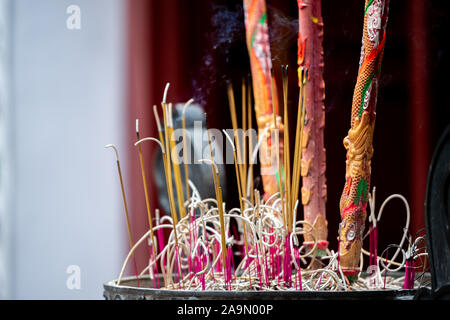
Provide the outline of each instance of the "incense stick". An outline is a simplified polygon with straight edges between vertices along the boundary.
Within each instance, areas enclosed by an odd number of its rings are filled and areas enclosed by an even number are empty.
[[[239,177],[239,171],[237,163],[236,150],[235,146],[233,142],[228,133],[224,130],[222,130],[226,137],[232,147],[233,151],[235,166],[235,170],[239,196],[240,210],[242,216],[244,216],[244,210],[245,208],[243,202],[243,193],[242,189],[243,187],[241,184]],[[248,255],[248,245],[247,234],[246,225],[244,222],[243,227],[243,231],[245,250],[245,254]],[[249,280],[251,276],[249,272]]]
[[[165,154],[167,178],[166,176],[168,195],[169,193],[169,200],[171,211],[172,219],[174,226],[178,223],[178,215],[176,209],[173,192],[172,171],[171,169],[170,152],[169,136],[168,133],[167,124],[168,120],[167,115],[166,105],[162,103],[163,112],[164,126],[164,130],[165,134],[164,135],[166,155]],[[175,241],[178,241],[178,237],[176,235],[176,228],[175,231]]]
[[[278,123],[277,125],[278,118],[278,114],[274,105],[273,107],[273,119],[274,131],[276,139],[275,144],[276,156],[278,175],[278,180],[281,203],[282,210],[283,222],[287,223],[286,214],[287,208],[285,208],[284,193],[283,188],[282,169],[280,159],[280,154],[279,150],[280,150],[279,140]],[[271,87],[272,95],[274,98],[276,94],[275,92],[274,77],[273,70],[271,70]]]
[[[243,182],[242,175],[242,167],[241,148],[238,130],[237,118],[236,113],[235,102],[233,88],[231,83],[228,83],[228,87],[227,88],[229,105],[232,122],[232,123],[234,134],[235,145],[237,150],[237,157],[239,165],[239,175],[241,180],[241,184]]]
[[[157,143],[160,147],[163,155],[165,154],[165,151],[163,146],[159,140],[155,138],[151,137],[148,137],[141,139],[134,144],[134,145],[139,147],[140,149],[140,144],[145,141],[153,141]],[[153,230],[153,225],[151,222],[150,227],[152,231],[151,233],[153,248],[153,253],[155,256],[155,260],[156,272],[158,272],[158,270],[156,262],[156,254],[157,250],[156,248],[154,235]],[[159,286],[159,278],[158,280],[158,288]]]
[[[163,153],[162,155],[163,159],[163,165],[165,173],[166,184],[167,194],[168,192],[169,205],[173,221],[176,221],[177,217],[176,208],[173,194],[171,174],[168,173],[172,171],[168,165],[168,161],[167,154]],[[167,142],[165,139],[166,134],[163,137],[163,132],[161,126],[156,104],[153,108],[155,119],[157,125],[160,143],[165,145],[164,149],[169,150],[167,147]],[[163,106],[163,113],[165,116],[165,110]],[[165,120],[164,123],[165,126]],[[170,161],[169,164],[170,165]]]
[[[148,189],[147,185],[145,168],[143,158],[142,149],[140,144],[137,145],[138,149],[139,157],[141,169],[144,191],[146,205],[149,225],[151,232],[151,237],[153,253],[156,254],[156,249],[154,241],[153,226],[152,219],[150,202],[148,193]],[[139,127],[139,121],[140,120],[136,119],[136,132],[137,140],[140,140]]]
[[[167,133],[169,137],[170,149],[171,147],[170,157],[174,173],[176,192],[177,192],[177,196],[180,218],[184,218],[186,215],[184,204],[185,203],[184,198],[184,194],[182,188],[181,172],[180,171],[178,154],[171,152],[176,149],[175,141],[173,138],[174,127],[173,123],[172,110],[172,104],[170,103],[166,106],[168,106],[168,114],[167,112],[168,120],[168,126],[167,124],[168,131]],[[175,156],[177,158],[174,160]]]
[[[121,190],[123,202],[125,214],[130,245],[130,249],[134,246],[134,242],[132,233],[131,229],[131,225],[129,217],[128,207],[126,197],[123,179],[122,174],[119,157],[119,153],[117,148],[114,144],[109,144],[104,147],[107,148],[111,148],[114,150],[116,157],[116,161],[119,178],[120,180]],[[136,258],[134,254],[133,255],[134,265],[137,282],[137,286],[139,287],[140,286],[137,267]]]
[[[283,84],[284,112],[284,136],[283,140],[284,154],[284,166],[285,178],[286,192],[287,196],[286,203],[288,222],[288,230],[291,231],[292,221],[292,214],[291,209],[293,206],[292,202],[291,185],[290,157],[289,129],[289,118],[287,104],[287,74],[288,70],[287,66],[283,67],[282,65]]]
[[[242,139],[243,149],[242,147],[243,155],[243,161],[241,169],[241,185],[244,186],[246,185],[247,173],[247,169],[248,163],[247,165],[246,139],[247,121],[246,119],[247,115],[247,108],[250,106],[247,106],[246,85],[244,77],[242,80],[242,93],[241,91],[242,98],[241,96],[242,102],[242,129],[243,135]]]
[[[188,155],[186,131],[186,125],[185,114],[187,109],[194,101],[194,99],[190,99],[184,106],[182,112],[182,122],[183,140],[183,144],[184,152],[183,150],[184,162],[185,183],[187,198],[189,202],[191,197],[190,195],[189,182],[188,184],[189,179],[188,164],[188,159],[187,157]]]
[[[299,108],[297,116],[296,144],[294,158],[295,159],[294,164],[296,165],[295,172],[295,177],[293,183],[293,194],[295,198],[298,198],[299,187],[300,183],[301,167],[302,160],[303,142],[303,137],[304,125],[306,114],[305,100],[304,92],[306,85],[306,76],[303,67],[299,73],[299,82],[300,86],[299,95]]]
[[[253,130],[252,121],[252,109],[253,109],[251,97],[252,97],[252,91],[250,79],[248,79],[248,89],[247,102],[248,108],[247,106],[248,115],[247,120],[248,118],[248,129],[250,133],[249,138],[249,145],[248,149],[249,159],[249,171],[247,176],[250,180],[250,190],[249,194],[246,195],[250,197],[250,199],[251,203],[254,204],[253,187],[253,162],[251,158],[251,156],[253,148],[253,139],[252,128]]]

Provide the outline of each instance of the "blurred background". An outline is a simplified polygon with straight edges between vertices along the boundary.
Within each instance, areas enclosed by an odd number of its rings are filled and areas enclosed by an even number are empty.
[[[135,240],[147,231],[145,204],[136,150],[132,145],[135,140],[135,118],[141,119],[142,137],[156,134],[151,105],[160,103],[166,81],[171,83],[168,101],[183,102],[193,97],[208,113],[208,126],[216,128],[231,128],[226,97],[226,81],[231,80],[237,86],[250,70],[245,40],[242,2],[235,0],[192,1],[170,0],[0,0],[0,297],[8,299],[102,299],[102,284],[117,277],[128,248],[125,221],[114,154],[103,146],[112,142],[119,147]],[[424,200],[428,168],[435,144],[450,120],[450,104],[448,90],[449,59],[448,34],[450,23],[445,1],[391,1],[386,44],[377,109],[377,121],[374,139],[373,176],[372,184],[377,187],[377,206],[391,193],[400,193],[409,200],[412,212],[412,233],[424,227]],[[340,220],[338,202],[344,184],[345,152],[342,142],[349,128],[351,102],[359,61],[364,0],[349,0],[344,3],[336,1],[323,1],[326,114],[325,146],[327,150],[328,217],[330,248],[337,248],[337,226]],[[281,65],[288,64],[290,68],[289,102],[291,113],[295,114],[298,100],[296,73],[298,14],[296,0],[268,0],[270,38],[275,74],[280,82]],[[380,225],[379,248],[400,240],[404,217],[403,208],[400,202],[387,207]],[[148,170],[152,208],[159,208],[152,171]],[[142,247],[138,253],[138,267],[143,267],[148,261],[148,250]],[[144,148],[144,157],[151,167],[155,148],[149,145]],[[237,205],[236,188],[230,187],[227,192],[229,205]],[[227,185],[235,186],[234,170],[227,170]],[[70,281],[79,276],[79,287]]]

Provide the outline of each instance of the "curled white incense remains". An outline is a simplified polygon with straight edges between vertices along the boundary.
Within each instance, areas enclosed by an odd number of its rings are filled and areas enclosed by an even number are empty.
[[[301,239],[307,233],[314,238],[314,227],[304,221],[296,221],[290,233],[282,220],[279,192],[266,201],[260,200],[253,206],[248,199],[243,199],[245,209],[235,208],[224,210],[225,248],[222,246],[220,217],[216,199],[201,199],[199,194],[193,183],[189,181],[192,197],[186,204],[187,215],[176,223],[175,232],[172,218],[164,215],[152,229],[155,236],[163,229],[170,229],[170,234],[167,243],[157,244],[157,256],[150,259],[147,267],[139,273],[141,277],[148,273],[154,282],[154,286],[162,289],[175,290],[302,290],[310,291],[318,290],[341,291],[350,290],[403,289],[404,277],[387,276],[387,271],[397,271],[404,267],[408,254],[402,247],[406,236],[402,238],[400,245],[393,245],[388,259],[385,251],[377,258],[376,273],[350,283],[344,275],[339,265],[339,253],[328,249],[326,256],[318,257],[313,254],[318,241],[311,247],[303,247]],[[125,261],[117,283],[119,286],[126,266],[138,245],[152,244],[149,230],[133,247]],[[322,267],[318,269],[310,268],[316,258]],[[160,270],[162,280],[158,287],[156,270]],[[244,245],[244,224],[246,227],[247,249]],[[409,209],[407,205],[407,225],[409,222]],[[236,221],[237,228],[233,228],[232,219]],[[400,262],[393,261],[401,254]],[[417,252],[416,258],[426,254]],[[377,220],[381,218],[384,203]],[[223,258],[223,249],[226,253],[225,262]],[[414,249],[415,243],[408,250]],[[158,238],[154,242],[163,241]],[[369,255],[367,251],[362,252]]]
[[[266,193],[263,198],[252,186],[253,174],[252,167],[238,161],[241,148],[240,139],[235,134],[234,141],[225,130],[226,141],[233,149],[239,200],[239,208],[229,208],[223,200],[218,167],[214,161],[211,139],[208,132],[210,158],[199,161],[210,165],[216,198],[202,199],[198,190],[189,177],[187,165],[179,166],[180,161],[173,161],[179,155],[174,151],[172,105],[166,102],[169,85],[167,84],[162,104],[163,123],[160,122],[157,105],[153,109],[160,138],[140,138],[138,124],[136,128],[138,150],[148,215],[149,231],[137,241],[133,242],[117,149],[115,149],[130,239],[131,250],[126,258],[117,282],[120,286],[127,265],[134,256],[135,249],[141,245],[148,245],[150,254],[148,266],[138,273],[134,262],[137,279],[148,274],[153,283],[153,288],[172,290],[281,290],[314,291],[323,290],[334,291],[388,289],[412,289],[420,285],[420,273],[416,278],[416,270],[426,269],[424,260],[427,256],[423,237],[408,238],[410,217],[409,204],[402,195],[392,195],[385,200],[376,216],[375,203],[375,188],[368,197],[370,230],[363,238],[370,237],[370,251],[361,250],[361,255],[369,256],[370,263],[366,274],[362,273],[364,259],[360,259],[359,272],[356,277],[348,279],[340,262],[341,252],[326,248],[319,256],[316,250],[320,245],[314,225],[298,217],[299,202],[296,191],[291,193],[289,156],[284,156],[285,179],[280,179],[280,191],[270,196]],[[162,154],[171,216],[160,216],[159,210],[152,211],[147,190],[146,176],[141,148],[141,143],[151,141],[158,143]],[[377,249],[379,223],[384,209],[389,201],[400,198],[406,207],[406,220],[401,240],[398,245],[390,245],[378,256]],[[269,126],[261,133],[255,148],[251,142],[242,145],[245,156],[240,156],[253,163],[264,136],[268,134]],[[232,87],[228,86],[233,123],[233,132],[237,133],[237,124]],[[405,275],[392,277],[392,272],[405,269]],[[284,87],[287,91],[287,66],[284,73]],[[185,125],[184,113],[192,100],[183,107],[183,129]],[[285,136],[284,149],[289,151],[289,141]],[[274,115],[274,128],[278,127],[278,118]],[[165,240],[163,232],[166,228],[169,235]],[[281,187],[282,180],[287,181],[285,189]],[[311,239],[306,246],[303,242],[304,238]],[[184,172],[184,184],[181,178],[182,168]],[[184,201],[183,183],[187,195]],[[286,117],[284,127],[288,128]],[[177,204],[174,200],[177,192]]]

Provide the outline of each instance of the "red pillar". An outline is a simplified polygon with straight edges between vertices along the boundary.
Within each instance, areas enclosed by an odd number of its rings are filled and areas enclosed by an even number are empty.
[[[146,209],[143,185],[137,150],[134,144],[137,140],[135,126],[136,117],[140,119],[140,134],[142,138],[155,133],[155,127],[151,111],[152,89],[152,79],[150,74],[152,57],[152,27],[151,23],[152,19],[151,1],[145,0],[132,0],[127,2],[128,14],[128,25],[127,36],[128,40],[127,61],[126,67],[128,80],[127,97],[127,108],[124,113],[127,124],[126,129],[128,161],[127,175],[128,185],[128,192],[132,231],[135,242],[143,236],[148,230],[148,221]],[[145,243],[137,249],[136,256],[139,273],[148,264],[149,252],[149,247]],[[154,188],[151,178],[150,163],[146,160],[146,173],[149,184],[150,203],[154,211],[156,203]],[[149,159],[149,154],[154,146],[146,143],[143,147],[144,159]]]
[[[127,0],[127,7],[127,56],[127,64],[126,68],[128,80],[127,108],[124,113],[127,124],[127,150],[123,153],[128,155],[127,182],[127,192],[131,218],[132,231],[135,242],[143,236],[149,229],[141,171],[137,149],[134,145],[136,141],[135,120],[140,118],[140,138],[149,136],[158,137],[153,111],[153,104],[158,105],[160,115],[162,118],[162,111],[160,105],[166,81],[171,83],[168,98],[169,102],[181,102],[182,85],[187,86],[180,81],[184,56],[180,46],[181,39],[180,2],[175,0]],[[142,144],[152,216],[154,217],[154,210],[159,207],[156,187],[153,181],[153,153],[157,145],[152,143]],[[149,246],[142,244],[137,251],[136,255],[139,272],[148,265]]]
[[[424,221],[424,203],[425,197],[427,176],[430,159],[430,121],[429,78],[428,57],[429,53],[428,36],[428,23],[427,19],[428,9],[427,1],[419,0],[411,0],[407,2],[409,22],[408,44],[409,50],[409,76],[410,120],[410,155],[411,161],[409,185],[410,183],[411,225],[411,231],[412,235],[425,226]]]

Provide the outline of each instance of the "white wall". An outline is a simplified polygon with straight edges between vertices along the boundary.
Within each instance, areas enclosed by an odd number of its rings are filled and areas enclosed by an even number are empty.
[[[13,0],[12,31],[13,80],[15,181],[12,216],[13,226],[13,265],[11,298],[54,299],[102,298],[103,283],[117,277],[123,259],[126,242],[124,235],[125,229],[113,151],[104,149],[105,144],[114,143],[123,148],[123,124],[125,95],[125,0]],[[78,265],[81,269],[81,290],[69,290],[66,286],[67,275],[66,268],[70,265]],[[66,8],[73,3],[81,8],[81,30],[68,30]]]
[[[0,298],[8,297],[11,293],[11,280],[12,264],[11,255],[12,251],[11,240],[12,213],[11,215],[12,199],[13,163],[12,159],[11,111],[12,113],[11,96],[11,37],[10,32],[11,28],[10,9],[10,4],[9,0],[0,0]]]

